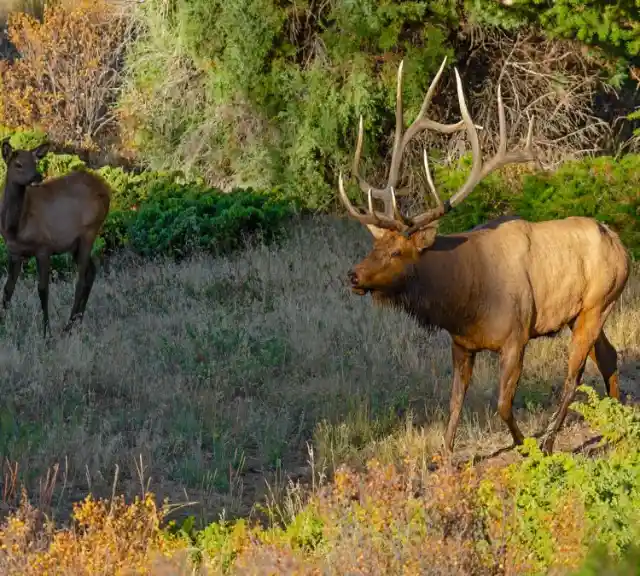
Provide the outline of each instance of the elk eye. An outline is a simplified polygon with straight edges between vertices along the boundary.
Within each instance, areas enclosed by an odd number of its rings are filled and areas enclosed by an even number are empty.
[[[395,250],[389,255],[393,258],[398,257],[401,255],[401,251],[399,250]]]
[[[21,168],[23,167],[21,162],[16,160],[15,165],[17,168]]]

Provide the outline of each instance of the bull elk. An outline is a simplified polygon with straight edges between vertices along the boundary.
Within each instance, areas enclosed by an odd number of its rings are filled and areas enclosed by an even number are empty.
[[[428,89],[418,116],[403,135],[402,62],[398,70],[395,138],[386,188],[374,188],[358,172],[364,132],[361,116],[352,170],[360,188],[368,196],[368,209],[362,212],[353,207],[345,191],[341,172],[339,176],[339,195],[350,216],[367,226],[374,238],[373,250],[348,272],[352,291],[360,296],[370,293],[375,304],[401,307],[424,327],[437,327],[451,334],[453,377],[449,419],[444,438],[445,452],[451,455],[462,406],[472,375],[476,353],[485,349],[499,354],[500,366],[498,411],[518,446],[524,439],[512,413],[512,402],[522,372],[525,347],[531,339],[556,334],[567,325],[573,331],[568,353],[568,369],[560,402],[540,440],[543,453],[551,454],[557,432],[562,425],[589,356],[602,374],[608,395],[619,400],[617,354],[602,328],[629,277],[630,259],[617,234],[593,218],[575,217],[532,223],[516,217],[490,222],[462,234],[438,235],[438,220],[464,200],[484,177],[507,164],[537,160],[532,148],[533,119],[530,123],[524,149],[507,152],[506,120],[499,86],[497,96],[499,123],[499,146],[495,155],[484,164],[478,136],[466,104],[460,77],[455,68],[456,88],[462,120],[455,124],[440,124],[425,116],[446,62],[446,58]],[[466,129],[473,156],[471,172],[461,188],[446,202],[441,202],[430,172],[426,150],[423,154],[427,183],[437,206],[409,219],[398,210],[395,191],[403,152],[410,139],[422,129],[448,134]],[[383,202],[384,209],[381,213],[373,207],[374,198]]]
[[[50,145],[45,143],[30,151],[12,149],[8,138],[1,142],[2,155],[7,167],[4,193],[0,207],[0,230],[8,250],[8,275],[3,292],[3,311],[8,308],[25,259],[35,256],[38,276],[38,291],[43,317],[43,329],[45,338],[49,329],[48,301],[49,291],[50,257],[55,254],[72,253],[78,270],[74,301],[69,320],[62,331],[67,334],[76,322],[81,322],[96,274],[96,268],[91,256],[92,247],[109,210],[111,191],[106,182],[96,174],[81,170],[44,182],[37,168],[38,161],[45,157]]]

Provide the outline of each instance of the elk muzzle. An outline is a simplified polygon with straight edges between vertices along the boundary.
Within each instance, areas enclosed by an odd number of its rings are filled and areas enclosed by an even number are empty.
[[[32,186],[36,186],[42,183],[43,181],[43,177],[41,173],[37,172],[36,173],[33,177],[30,184]]]
[[[365,295],[367,291],[365,288],[361,287],[361,281],[358,274],[357,269],[353,268],[348,271],[347,275],[351,284],[351,289],[353,293],[360,295]]]

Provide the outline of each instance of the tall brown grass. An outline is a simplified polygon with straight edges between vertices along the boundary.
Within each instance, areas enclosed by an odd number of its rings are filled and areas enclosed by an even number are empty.
[[[310,479],[309,447],[313,448],[315,472],[329,474],[345,461],[358,466],[371,456],[389,462],[405,451],[427,460],[440,446],[442,428],[446,420],[451,377],[449,338],[444,332],[427,333],[404,313],[374,308],[369,299],[353,296],[344,282],[345,272],[370,246],[368,235],[355,223],[323,217],[293,226],[289,239],[279,247],[257,245],[227,258],[198,257],[184,262],[118,263],[97,279],[83,330],[69,339],[57,338],[48,346],[40,338],[38,298],[33,279],[21,279],[0,333],[0,453],[33,495],[38,493],[49,466],[59,462],[59,484],[51,494],[53,514],[61,519],[69,515],[71,502],[91,492],[100,497],[111,494],[114,471],[119,468],[118,487],[126,494],[140,494],[141,474],[159,496],[199,502],[183,512],[211,520],[224,509],[227,515],[248,514],[269,485],[275,493],[287,485],[287,477]],[[566,367],[567,333],[557,338],[534,341],[527,351],[525,369],[516,397],[517,417],[528,434],[537,431],[556,403],[551,390],[561,385]],[[481,354],[467,398],[456,451],[464,458],[511,445],[505,426],[496,414],[497,363],[491,354]],[[623,391],[638,393],[640,350],[640,280],[636,271],[607,325],[607,333],[620,353]],[[61,329],[74,288],[70,281],[52,284],[50,302],[53,335]],[[590,361],[584,378],[603,393],[603,384]],[[560,447],[571,443],[571,427]]]

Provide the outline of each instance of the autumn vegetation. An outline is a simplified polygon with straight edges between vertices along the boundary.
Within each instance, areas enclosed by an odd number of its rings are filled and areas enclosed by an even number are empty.
[[[33,149],[48,139],[53,145],[39,167],[46,179],[78,169],[97,171],[114,189],[109,213],[92,251],[100,266],[81,331],[58,339],[74,292],[74,266],[69,254],[53,257],[50,302],[51,343],[42,341],[34,262],[29,263],[0,326],[0,573],[8,575],[73,574],[638,574],[640,525],[640,308],[640,161],[636,104],[640,27],[627,3],[460,0],[285,2],[266,0],[54,0],[14,1],[0,4],[7,29],[0,48],[0,138],[10,137],[13,148]],[[343,217],[337,194],[338,173],[349,169],[360,114],[366,119],[362,170],[373,184],[383,182],[391,155],[397,66],[404,59],[405,127],[417,116],[423,95],[445,55],[449,59],[429,114],[445,123],[459,120],[452,66],[458,66],[485,154],[494,154],[497,144],[496,89],[501,78],[511,148],[523,144],[530,116],[536,116],[535,145],[543,167],[513,166],[492,174],[439,225],[442,233],[466,230],[502,213],[537,221],[581,214],[603,221],[617,232],[634,260],[628,284],[605,327],[619,355],[622,404],[605,397],[601,378],[591,361],[552,456],[542,455],[535,438],[557,403],[566,370],[567,333],[531,343],[513,407],[527,440],[517,451],[496,412],[498,363],[490,354],[479,354],[459,428],[454,462],[440,460],[451,382],[450,346],[446,333],[425,331],[406,315],[350,295],[345,272],[371,248],[367,231]],[[424,134],[408,147],[402,165],[403,211],[418,213],[430,202],[420,163],[426,145],[443,199],[460,187],[471,167],[464,133],[447,137]],[[6,270],[7,252],[0,244],[0,270]]]

